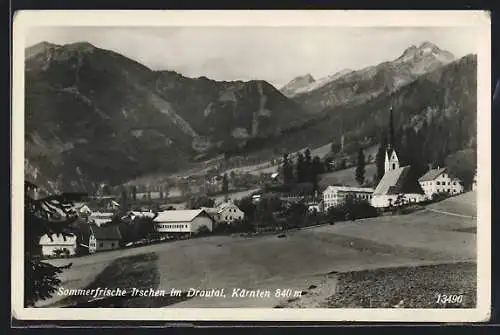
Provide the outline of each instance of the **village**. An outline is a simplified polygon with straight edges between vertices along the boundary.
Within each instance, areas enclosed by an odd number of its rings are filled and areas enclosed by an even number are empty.
[[[89,197],[84,201],[75,204],[71,209],[79,218],[70,226],[70,234],[55,234],[42,236],[39,243],[41,256],[46,258],[77,257],[106,251],[211,235],[238,235],[249,237],[264,234],[277,234],[278,239],[286,237],[287,231],[322,225],[331,225],[341,221],[352,221],[384,215],[405,214],[417,211],[427,204],[443,200],[475,189],[475,179],[467,190],[463,181],[451,174],[446,167],[432,166],[422,175],[414,176],[409,165],[402,165],[395,144],[390,141],[384,149],[384,174],[374,186],[365,185],[358,186],[335,184],[320,185],[318,181],[323,171],[315,156],[312,160],[309,151],[300,156],[304,170],[293,171],[292,162],[285,154],[275,172],[267,174],[265,182],[238,197],[228,191],[228,174],[213,178],[213,184],[220,184],[221,191],[217,197],[209,197],[206,192],[192,196],[183,202],[174,202],[166,197],[161,188],[156,196],[151,197],[151,192],[141,193],[134,188],[132,192],[122,192],[115,195],[102,193]],[[393,128],[391,108],[388,127]],[[363,178],[357,167],[356,179]],[[364,169],[365,158],[361,156],[362,165]],[[328,164],[339,164],[335,161]]]

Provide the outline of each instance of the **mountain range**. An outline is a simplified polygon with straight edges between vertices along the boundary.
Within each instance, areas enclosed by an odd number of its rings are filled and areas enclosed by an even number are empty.
[[[413,45],[407,49],[396,59],[358,70],[345,69],[335,74],[296,88],[291,92],[288,83],[281,91],[296,101],[307,109],[314,112],[322,112],[326,107],[340,106],[344,104],[361,104],[385,92],[391,92],[411,82],[421,75],[434,70],[457,59],[449,52],[440,48],[429,42],[425,42],[417,46]]]
[[[318,80],[309,75],[296,78],[279,90],[264,80],[242,81],[216,81],[205,77],[190,78],[173,71],[155,71],[120,54],[96,47],[86,42],[58,45],[43,42],[26,49],[25,62],[25,171],[27,178],[49,191],[93,189],[102,182],[118,184],[142,174],[155,172],[170,173],[193,165],[198,161],[228,152],[247,154],[280,146],[286,150],[324,144],[346,134],[348,141],[355,142],[361,139],[375,139],[389,107],[393,105],[399,110],[398,123],[406,124],[436,108],[440,114],[456,118],[475,118],[475,57],[470,56],[457,60],[449,53],[428,42],[408,48],[397,59],[356,71],[347,69]]]

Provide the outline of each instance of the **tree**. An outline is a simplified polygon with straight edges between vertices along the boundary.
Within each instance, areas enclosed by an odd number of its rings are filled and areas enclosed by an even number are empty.
[[[319,156],[315,156],[312,161],[311,174],[312,172],[312,181],[314,189],[314,191],[318,191],[318,183],[319,175],[323,173],[324,173],[324,166],[321,162]]]
[[[304,181],[307,182],[313,182],[312,160],[311,155],[311,151],[307,148],[304,153]]]
[[[222,183],[222,191],[225,195],[226,194],[229,192],[229,185],[228,176],[226,172],[223,176]]]
[[[465,149],[457,152],[450,155],[446,158],[446,166],[450,175],[461,179],[464,185],[464,189],[471,190],[474,177],[477,167],[477,155],[475,150],[471,149]]]
[[[182,195],[183,196],[187,195],[187,194],[189,190],[189,185],[187,180],[183,179],[181,179],[178,183],[178,187]]]
[[[133,185],[135,186],[132,186],[132,198],[134,202],[137,200],[137,186]]]
[[[293,182],[293,168],[290,161],[289,160],[288,154],[284,154],[283,157],[283,168],[282,166],[283,172],[284,184],[288,184],[287,185]]]
[[[306,180],[306,168],[305,164],[304,155],[301,153],[300,152],[297,156],[296,169],[296,180],[298,183],[305,182]]]
[[[332,157],[326,157],[324,163],[324,171],[328,172],[332,172],[333,170],[333,165],[332,167],[333,159]]]
[[[129,206],[128,195],[125,188],[122,186],[120,201],[120,208],[124,210],[128,210]]]
[[[387,137],[384,132],[381,137],[381,138],[378,150],[376,156],[376,174],[377,182],[380,181],[385,173],[385,157],[387,145]]]
[[[210,208],[214,206],[215,204],[215,200],[206,196],[193,196],[188,199],[186,207],[190,209],[198,209],[202,207],[206,207]]]
[[[364,153],[362,148],[360,148],[358,152],[357,162],[357,166],[355,172],[355,177],[357,182],[362,186],[365,180],[365,160]]]
[[[32,196],[32,192],[37,189],[37,186],[29,182],[25,182],[24,223],[24,233],[25,243],[24,247],[25,255],[24,260],[25,264],[24,275],[24,301],[25,307],[30,307],[40,300],[44,300],[51,297],[56,291],[61,282],[58,276],[66,269],[71,268],[71,263],[64,266],[55,266],[40,260],[37,256],[39,253],[39,242],[41,237],[46,234],[50,237],[54,234],[59,234],[64,237],[71,234],[69,227],[73,223],[78,219],[77,213],[72,209],[75,201],[80,201],[87,195],[82,193],[64,193],[57,195],[53,195],[40,199],[36,199]]]
[[[253,222],[255,218],[256,206],[253,202],[251,197],[245,197],[241,199],[237,201],[236,200],[236,205],[240,210],[244,212],[245,216],[245,221],[249,222]]]
[[[338,169],[339,170],[341,170],[346,169],[347,165],[346,159],[345,158],[341,158],[339,162]]]
[[[390,109],[389,122],[389,145],[391,145],[393,149],[396,149],[396,142],[394,124],[393,114],[393,110],[392,105]]]
[[[298,202],[300,203],[295,203],[291,205],[287,212],[287,225],[291,227],[299,227],[304,221],[307,211],[307,206],[302,202]]]

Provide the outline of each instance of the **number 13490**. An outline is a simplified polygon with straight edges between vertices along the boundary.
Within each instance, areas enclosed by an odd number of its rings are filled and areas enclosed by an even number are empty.
[[[443,294],[438,294],[436,303],[441,304],[453,304],[462,303],[464,299],[463,295],[457,295],[449,294],[451,295]]]

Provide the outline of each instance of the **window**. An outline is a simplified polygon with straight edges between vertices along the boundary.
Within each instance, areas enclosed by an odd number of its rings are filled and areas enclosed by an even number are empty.
[[[114,243],[111,243],[111,244],[112,249],[115,245]]]
[[[456,182],[454,180],[453,185],[456,185]]]
[[[440,185],[440,182],[438,181],[437,180],[436,185]]]
[[[100,242],[99,245],[99,247],[103,247],[103,242]]]

